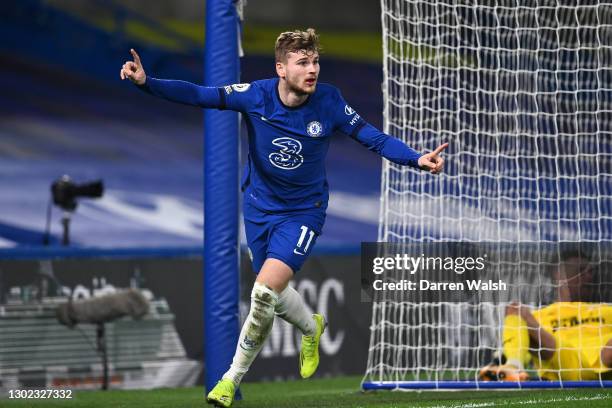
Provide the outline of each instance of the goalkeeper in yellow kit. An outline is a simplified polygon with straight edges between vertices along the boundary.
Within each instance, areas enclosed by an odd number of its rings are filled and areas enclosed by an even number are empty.
[[[538,372],[539,377],[546,380],[567,381],[612,379],[612,304],[593,302],[593,271],[587,258],[577,250],[562,253],[560,266],[553,272],[553,281],[557,283],[557,302],[537,310],[532,310],[527,306],[514,302],[507,306],[504,320],[502,344],[503,353],[501,358],[480,370],[479,379],[486,381],[524,381],[529,378],[525,368],[531,363]]]

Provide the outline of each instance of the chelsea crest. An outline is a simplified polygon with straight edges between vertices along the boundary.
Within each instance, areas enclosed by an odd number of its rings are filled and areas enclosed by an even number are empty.
[[[307,132],[309,136],[313,137],[317,137],[321,135],[323,130],[323,128],[320,122],[316,121],[312,121],[308,123],[307,128]]]

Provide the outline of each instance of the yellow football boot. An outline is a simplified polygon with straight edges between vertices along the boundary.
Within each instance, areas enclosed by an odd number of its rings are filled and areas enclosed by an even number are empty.
[[[321,335],[324,333],[327,323],[324,317],[318,314],[314,314],[313,317],[316,323],[316,331],[314,336],[307,336],[303,335],[302,338],[301,348],[299,358],[301,378],[309,378],[315,373],[319,364],[319,344]]]
[[[216,385],[209,393],[206,398],[208,403],[213,404],[217,407],[229,408],[231,406],[234,399],[235,389],[235,385],[231,380],[227,379],[221,379]]]

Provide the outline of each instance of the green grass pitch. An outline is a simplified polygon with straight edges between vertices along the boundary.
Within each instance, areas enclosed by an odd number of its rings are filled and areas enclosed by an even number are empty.
[[[490,407],[587,407],[591,408],[612,406],[612,390],[600,389],[509,391],[494,392],[490,391],[398,392],[381,391],[364,393],[359,390],[360,377],[343,377],[341,378],[265,383],[245,383],[241,387],[245,400],[235,402],[233,407],[240,408],[323,408],[328,407],[367,408],[427,407],[483,408]],[[179,389],[160,389],[148,391],[103,391],[76,392],[72,400],[44,400],[46,401],[0,399],[0,407],[46,407],[103,408],[138,407],[155,408],[208,407],[204,400],[203,389],[194,387]]]

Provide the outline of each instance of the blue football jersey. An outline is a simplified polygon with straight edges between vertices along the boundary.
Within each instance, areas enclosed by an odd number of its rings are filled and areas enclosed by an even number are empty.
[[[364,120],[344,101],[339,91],[334,87],[325,83],[318,84],[315,93],[309,96],[304,103],[296,107],[285,106],[278,95],[278,79],[268,79],[254,82],[250,84],[239,84],[223,88],[226,108],[243,112],[248,131],[249,155],[242,184],[246,199],[258,208],[267,211],[281,211],[314,208],[326,208],[328,200],[328,187],[325,168],[325,159],[332,135],[337,131],[350,135],[364,125]]]
[[[242,112],[248,129],[249,155],[242,182],[245,198],[255,207],[263,211],[272,212],[312,209],[326,210],[329,195],[325,167],[325,159],[332,135],[337,131],[350,136],[371,150],[396,163],[416,167],[421,155],[397,139],[382,132],[369,124],[346,103],[337,88],[325,83],[318,84],[314,93],[300,106],[290,107],[283,104],[278,93],[279,78],[256,81],[250,84],[235,84],[217,88],[200,86],[183,81],[157,79],[148,76],[146,82],[140,89],[151,94],[176,102],[207,108],[227,109]]]

